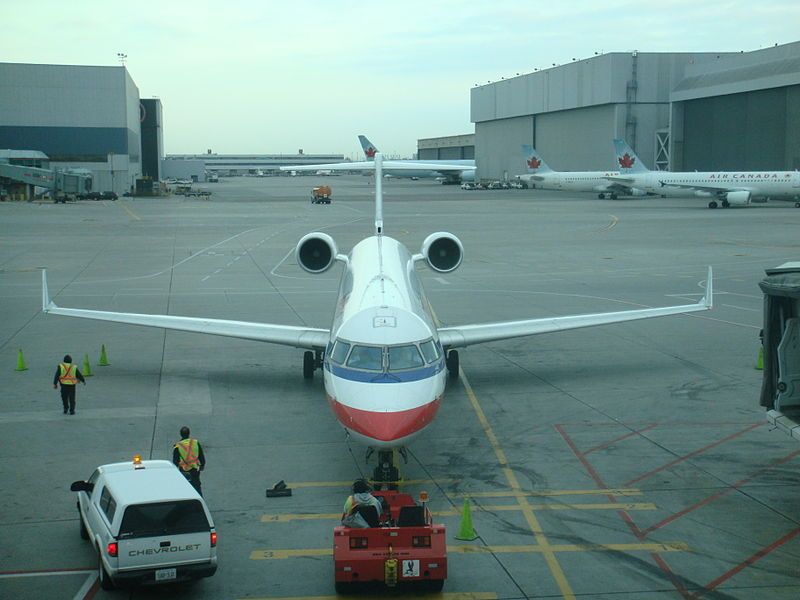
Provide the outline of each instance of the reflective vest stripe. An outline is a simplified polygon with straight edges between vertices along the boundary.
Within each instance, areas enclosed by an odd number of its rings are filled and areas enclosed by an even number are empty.
[[[199,442],[195,439],[190,438],[188,439],[182,440],[175,445],[178,450],[180,458],[179,467],[184,471],[188,471],[200,468],[199,459]]]
[[[61,384],[72,385],[76,385],[78,381],[76,374],[77,366],[72,364],[64,363],[60,363],[59,366],[60,372],[59,381]]]

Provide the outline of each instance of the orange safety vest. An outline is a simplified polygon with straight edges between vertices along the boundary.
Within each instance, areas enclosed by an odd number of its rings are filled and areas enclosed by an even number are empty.
[[[180,458],[179,465],[182,471],[187,472],[191,471],[193,469],[200,469],[199,456],[199,442],[195,439],[189,438],[180,441],[175,446],[178,450]]]
[[[59,378],[59,382],[63,385],[76,385],[78,381],[76,374],[77,366],[73,364],[67,363],[59,363],[60,374]]]

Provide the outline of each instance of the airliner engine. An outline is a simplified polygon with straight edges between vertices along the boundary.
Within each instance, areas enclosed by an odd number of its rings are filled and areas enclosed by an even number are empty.
[[[636,197],[646,196],[649,194],[646,191],[638,188],[631,188],[630,191],[630,195]]]
[[[327,271],[335,261],[338,252],[337,247],[332,237],[324,233],[314,232],[306,235],[298,242],[295,252],[295,258],[297,263],[306,271],[313,274],[318,274]]]
[[[750,204],[751,200],[751,193],[748,191],[737,191],[733,192],[728,192],[725,197],[729,205],[736,206],[742,206]]]
[[[463,259],[463,247],[459,239],[452,234],[445,232],[437,232],[428,236],[424,241],[422,245],[421,253],[430,268],[435,271],[442,273],[448,273],[453,271],[459,267]]]

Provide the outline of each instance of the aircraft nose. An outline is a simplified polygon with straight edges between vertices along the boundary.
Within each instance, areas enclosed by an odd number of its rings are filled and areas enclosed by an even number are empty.
[[[337,403],[334,408],[339,420],[344,426],[372,439],[382,442],[390,442],[404,438],[418,432],[429,424],[434,418],[439,406],[439,398],[418,407],[407,410],[392,412],[381,412],[360,410]]]

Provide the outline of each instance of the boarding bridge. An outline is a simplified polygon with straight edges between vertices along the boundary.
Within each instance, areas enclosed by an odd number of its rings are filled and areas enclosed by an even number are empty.
[[[82,172],[81,173],[68,171],[45,169],[33,167],[9,164],[0,162],[0,183],[5,183],[9,181],[14,184],[22,184],[45,188],[51,190],[56,200],[65,196],[73,196],[84,193],[90,190],[92,181],[91,174]]]
[[[768,421],[800,442],[800,262],[790,262],[766,271],[767,275],[759,284],[764,294],[763,363],[763,377],[760,404],[768,409],[767,417]]]

